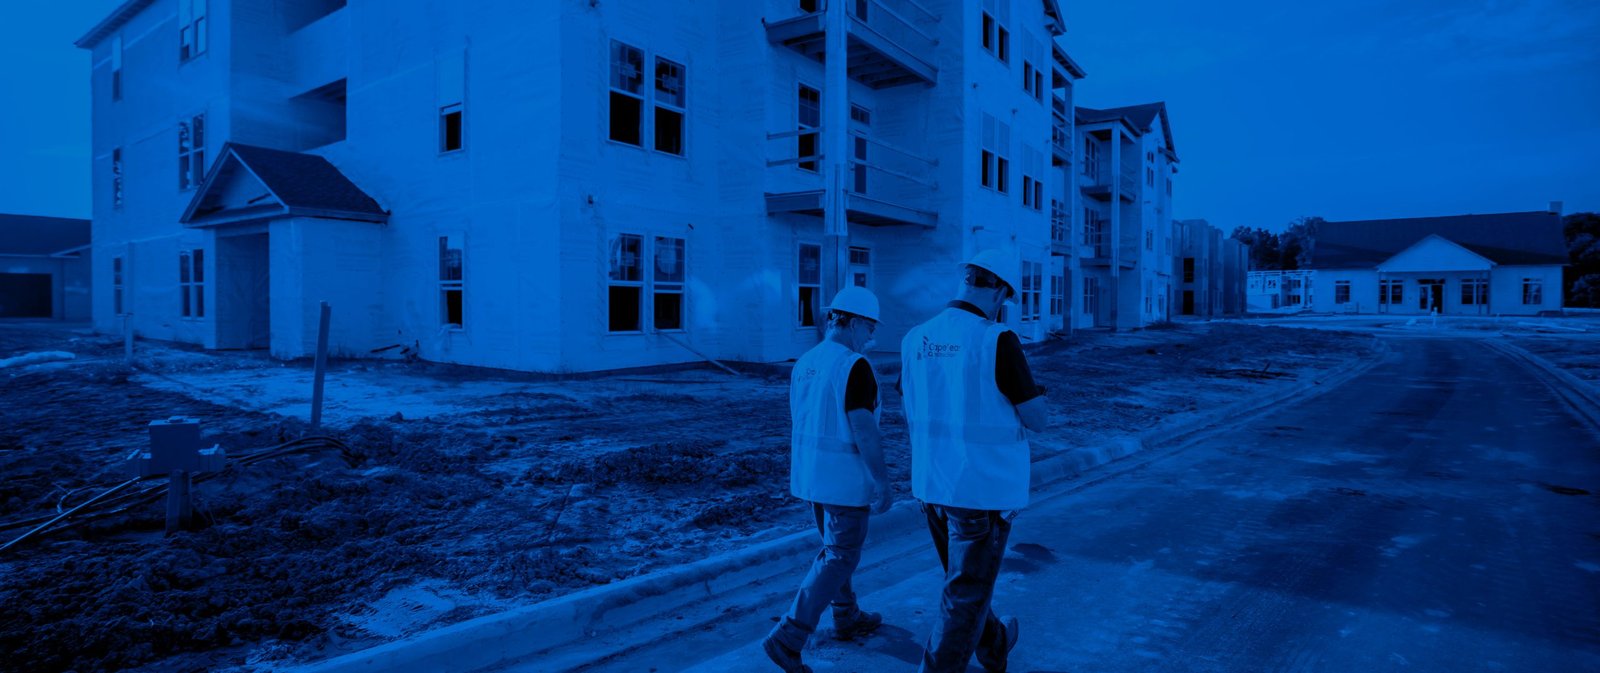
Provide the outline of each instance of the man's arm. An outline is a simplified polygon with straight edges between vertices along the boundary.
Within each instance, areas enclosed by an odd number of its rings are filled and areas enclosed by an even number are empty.
[[[873,512],[880,514],[887,510],[890,502],[891,492],[882,445],[882,436],[873,412],[865,409],[855,409],[847,412],[847,417],[856,444],[874,482],[874,497]]]
[[[1025,428],[1033,432],[1042,432],[1048,425],[1048,414],[1046,398],[1041,395],[1015,407]]]

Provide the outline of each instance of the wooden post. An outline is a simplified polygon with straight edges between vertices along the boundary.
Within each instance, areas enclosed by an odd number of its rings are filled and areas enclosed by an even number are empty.
[[[322,410],[325,372],[326,368],[331,312],[331,306],[324,300],[320,305],[320,317],[317,347],[314,365],[314,376],[310,425],[310,434],[317,434],[320,430],[321,414]]]
[[[125,359],[130,365],[133,361],[133,338],[132,313],[125,313],[123,316],[123,340]]]
[[[192,505],[190,493],[190,473],[184,470],[174,470],[169,475],[169,488],[167,497],[166,534],[170,535],[179,530],[188,528],[192,518]]]

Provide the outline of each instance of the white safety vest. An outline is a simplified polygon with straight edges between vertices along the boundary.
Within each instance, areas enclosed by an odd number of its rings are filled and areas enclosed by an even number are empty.
[[[832,340],[824,340],[798,359],[791,375],[791,416],[792,420],[791,491],[795,496],[816,503],[849,506],[865,506],[871,504],[872,491],[870,473],[856,445],[844,406],[846,389],[851,369],[863,356]],[[875,422],[881,411],[881,402],[874,410]]]
[[[912,451],[912,489],[915,497],[928,503],[982,510],[1007,510],[1024,508],[1029,502],[1030,452],[1021,419],[1008,398],[999,390],[995,375],[997,346],[1000,336],[1010,328],[952,306],[908,333],[902,344],[902,388]]]

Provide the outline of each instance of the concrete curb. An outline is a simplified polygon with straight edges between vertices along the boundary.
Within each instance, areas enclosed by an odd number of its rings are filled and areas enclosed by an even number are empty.
[[[1600,430],[1600,391],[1593,385],[1564,370],[1545,359],[1517,345],[1505,341],[1489,339],[1480,342],[1490,350],[1495,351],[1542,374],[1541,378],[1556,396],[1568,404],[1573,412],[1593,427]]]
[[[798,563],[817,552],[816,533],[809,529],[688,565],[596,587],[551,600],[471,620],[346,655],[286,670],[296,673],[366,673],[384,671],[470,672],[527,660],[536,655],[604,633],[613,633],[757,582],[795,574]],[[1036,439],[1035,446],[1059,449],[1059,453],[1032,465],[1032,481],[1036,501],[1051,494],[1042,487],[1210,427],[1222,424],[1317,389],[1329,390],[1376,364],[1388,349],[1377,339],[1373,354],[1338,367],[1313,380],[1206,412],[1177,415],[1142,433],[1095,447],[1068,447]],[[903,501],[871,521],[868,549],[884,540],[921,529],[925,522],[914,501]],[[603,659],[644,643],[595,649],[593,658]]]

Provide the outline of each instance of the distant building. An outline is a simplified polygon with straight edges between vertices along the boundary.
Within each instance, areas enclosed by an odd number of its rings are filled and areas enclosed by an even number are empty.
[[[1313,258],[1319,288],[1311,303],[1318,312],[1470,315],[1529,315],[1562,307],[1562,271],[1568,260],[1558,204],[1547,211],[1324,223],[1317,233]]]
[[[825,300],[846,284],[867,285],[883,298],[885,320],[876,340],[893,349],[905,331],[941,308],[958,287],[957,262],[982,247],[1014,249],[1025,280],[1013,327],[1030,341],[1066,326],[1075,298],[1086,295],[1104,323],[1137,326],[1166,312],[1150,303],[1171,274],[1155,246],[1169,245],[1164,227],[1172,149],[1164,115],[1148,108],[1104,112],[1104,176],[1132,176],[1096,202],[1121,248],[1098,291],[1069,278],[1076,206],[1073,85],[1084,74],[1055,42],[1066,26],[1057,0],[819,2],[806,0],[408,3],[331,0],[129,0],[76,43],[92,52],[95,324],[112,330],[127,311],[138,334],[220,348],[264,348],[281,357],[305,356],[315,343],[317,302],[332,303],[334,352],[359,355],[396,345],[416,346],[424,359],[525,370],[582,371],[696,361],[700,354],[743,362],[793,359],[817,341]],[[119,302],[111,289],[119,276],[128,283]]]
[[[1295,312],[1312,310],[1313,291],[1317,272],[1310,270],[1263,270],[1247,272],[1247,294],[1248,310],[1252,312]]]
[[[1176,254],[1173,260],[1173,302],[1177,315],[1215,317],[1241,313],[1245,304],[1245,275],[1247,267],[1248,248],[1241,242],[1224,236],[1221,230],[1211,226],[1204,220],[1180,220],[1173,223]]]
[[[1081,170],[1076,178],[1082,195],[1081,237],[1075,254],[1082,281],[1073,284],[1083,292],[1076,325],[1131,329],[1170,319],[1173,276],[1172,181],[1179,162],[1164,102],[1108,109],[1076,108]]]
[[[0,318],[43,318],[70,321],[86,321],[90,319],[90,221],[79,219],[0,214]]]

